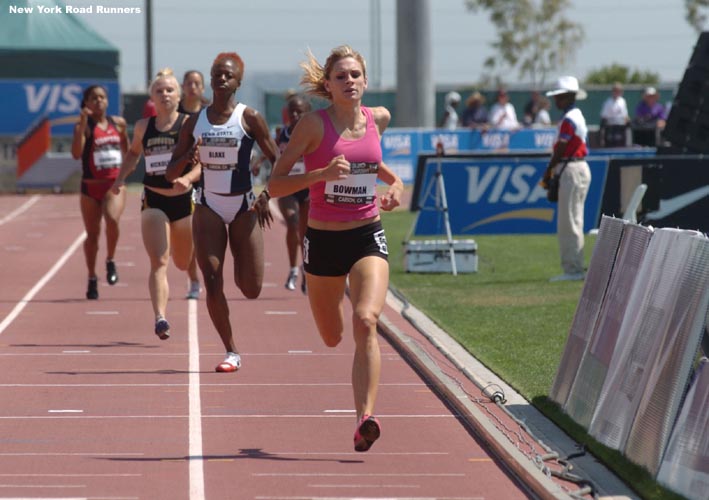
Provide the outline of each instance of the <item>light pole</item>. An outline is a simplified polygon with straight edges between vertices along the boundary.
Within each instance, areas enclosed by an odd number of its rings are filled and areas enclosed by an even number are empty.
[[[145,48],[146,52],[145,56],[146,64],[146,85],[148,85],[152,78],[153,74],[152,45],[153,47],[152,34],[152,0],[145,0]]]
[[[381,37],[381,4],[380,0],[370,0],[370,36],[371,44],[369,61],[370,59],[369,79],[372,84],[373,89],[378,90],[381,86],[381,75],[382,71],[381,58],[381,48],[382,44]]]
[[[435,88],[433,80],[431,38],[431,0],[397,0],[396,6],[397,46],[397,59],[396,126],[403,127],[435,127]]]

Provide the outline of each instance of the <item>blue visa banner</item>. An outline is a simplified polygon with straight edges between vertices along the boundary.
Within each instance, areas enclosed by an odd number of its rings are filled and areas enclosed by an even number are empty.
[[[451,230],[454,235],[495,234],[537,234],[556,233],[557,205],[546,200],[546,191],[539,184],[548,163],[548,157],[449,158],[440,159],[434,157],[426,160],[420,182],[418,203],[419,211],[414,231],[414,235],[445,235],[443,211],[436,209],[436,198],[441,199],[437,190],[436,173],[439,163],[445,187]],[[585,205],[584,231],[588,232],[597,226],[608,163],[608,157],[588,157],[592,179]]]
[[[418,156],[421,149],[419,130],[413,129],[392,128],[386,130],[382,136],[381,142],[383,161],[390,168],[401,178],[404,184],[412,184],[414,180],[415,169]]]
[[[418,154],[434,154],[439,141],[443,146],[446,154],[454,154],[464,152],[485,152],[494,153],[515,151],[540,152],[550,152],[555,140],[557,132],[556,128],[524,129],[515,131],[493,130],[482,131],[465,128],[455,130],[435,129],[392,128],[385,131],[382,137],[382,145],[383,161],[399,175],[405,184],[414,183]]]
[[[25,80],[0,80],[0,95],[3,95],[3,110],[0,122],[0,135],[20,136],[27,131],[32,124],[41,117],[46,115],[50,121],[52,135],[72,135],[74,123],[80,112],[83,89],[91,85],[98,84],[104,86],[108,92],[108,114],[118,115],[120,108],[120,95],[118,82],[114,80],[72,80],[44,79],[29,79]]]

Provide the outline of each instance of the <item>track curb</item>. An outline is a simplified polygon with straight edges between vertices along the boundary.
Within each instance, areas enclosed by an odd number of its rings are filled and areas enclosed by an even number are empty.
[[[496,458],[538,498],[547,499],[567,499],[574,498],[532,462],[505,437],[473,403],[466,394],[436,364],[418,342],[411,338],[382,313],[378,325],[380,333],[431,386],[432,390],[455,411],[467,429],[489,446]],[[512,388],[488,369],[423,313],[398,297],[395,291],[390,288],[387,295],[387,306],[407,321],[426,338],[430,345],[443,355],[470,380],[477,385],[496,384],[503,391],[511,412],[528,426],[536,438],[550,446],[562,457],[578,452],[578,444],[557,427]],[[635,500],[641,498],[612,472],[588,453],[583,457],[574,459],[574,472],[593,482],[599,495]]]

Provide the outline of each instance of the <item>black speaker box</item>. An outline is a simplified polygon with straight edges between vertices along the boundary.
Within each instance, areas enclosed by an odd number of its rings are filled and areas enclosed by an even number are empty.
[[[683,148],[688,143],[693,126],[697,116],[697,108],[689,107],[675,101],[670,112],[663,134],[664,138],[672,143],[673,146]]]
[[[709,88],[709,68],[698,66],[689,66],[686,70],[679,86],[675,97],[673,106],[678,103],[690,107],[700,107],[705,99]]]
[[[701,114],[694,122],[690,130],[689,140],[686,145],[690,151],[698,153],[704,153],[709,152],[709,115],[705,114]]]
[[[709,32],[702,32],[694,48],[693,54],[689,62],[689,66],[697,66],[709,69]]]
[[[698,153],[709,153],[709,31],[700,34],[689,63],[678,89],[663,132],[663,138],[670,142],[672,147]]]

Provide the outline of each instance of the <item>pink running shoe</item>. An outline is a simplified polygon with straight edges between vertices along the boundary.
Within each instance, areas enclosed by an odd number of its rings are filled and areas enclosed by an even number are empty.
[[[369,415],[364,415],[361,420],[354,435],[354,449],[358,452],[364,452],[368,451],[381,434],[381,427],[377,418]]]

